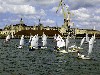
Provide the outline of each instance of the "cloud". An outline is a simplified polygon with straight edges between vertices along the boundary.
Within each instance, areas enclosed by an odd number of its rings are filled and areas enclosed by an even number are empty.
[[[2,4],[0,7],[0,11],[1,13],[6,12],[14,13],[15,14],[35,14],[36,12],[35,7],[33,7],[29,5],[11,5],[4,3],[6,4]]]
[[[75,10],[83,7],[86,8],[96,7],[100,5],[100,0],[69,0],[67,1],[70,6],[71,9]]]
[[[78,18],[76,19],[82,20],[86,20],[90,18],[90,15],[88,9],[84,8],[81,8],[77,10],[73,10],[70,12],[75,13],[74,16]]]
[[[30,0],[31,4],[35,4],[39,5],[37,4],[42,5],[48,5],[56,3],[60,1],[61,0],[48,0],[50,1],[46,0],[41,0],[43,1],[39,0]]]
[[[45,10],[43,9],[40,10],[40,15],[42,16],[46,16]]]
[[[58,7],[53,7],[53,8],[49,10],[52,12],[56,12],[57,8]]]
[[[48,5],[56,3],[60,1],[61,0],[48,0],[50,1],[46,0],[41,0],[43,1],[39,0],[5,0],[4,2],[8,3],[9,4],[18,4],[16,5],[22,4],[20,5],[24,4],[37,5]]]
[[[55,21],[48,19],[44,21],[41,21],[41,23],[45,23],[51,25],[49,24],[54,24],[55,22]]]

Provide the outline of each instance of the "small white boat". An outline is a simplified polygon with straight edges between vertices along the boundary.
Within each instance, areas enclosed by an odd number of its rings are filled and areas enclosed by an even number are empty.
[[[80,47],[78,47],[79,51],[81,49],[83,49],[82,46],[85,40],[85,37],[83,37],[82,41],[81,39]]]
[[[64,53],[69,53],[65,50],[59,50],[59,52]]]
[[[87,44],[89,43],[89,38],[87,32],[86,35],[86,39],[84,43]]]
[[[85,59],[91,59],[90,55],[92,52],[93,45],[94,41],[94,37],[92,37],[89,42],[89,46],[88,55],[87,56],[83,55],[78,52],[78,58]]]
[[[38,39],[38,34],[32,37],[31,46],[29,46],[29,51],[33,51],[37,49],[38,49],[38,41],[39,37]]]
[[[11,35],[12,39],[14,38],[13,31]]]
[[[20,49],[23,48],[24,44],[24,36],[23,34],[20,40],[20,45],[16,48]]]
[[[65,43],[61,36],[59,34],[58,37],[56,39],[57,43],[57,47],[55,47],[56,51],[62,53],[69,53],[65,50],[60,48],[65,47]]]
[[[32,39],[33,36],[31,35],[29,39],[29,43],[31,43]]]
[[[7,36],[4,42],[6,42],[10,41],[10,37],[11,39],[10,35],[7,35]]]
[[[47,42],[47,37],[43,32],[42,38],[43,46],[41,46],[41,49],[46,49],[47,47],[46,48]]]
[[[79,48],[75,45],[70,46],[72,47],[68,47],[68,52],[75,52],[79,51]]]

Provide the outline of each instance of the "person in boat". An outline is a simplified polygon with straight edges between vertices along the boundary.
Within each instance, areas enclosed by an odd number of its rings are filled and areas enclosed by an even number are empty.
[[[77,51],[78,55],[78,57],[81,57],[82,58],[86,56],[79,53],[81,52]]]
[[[18,48],[23,48],[23,46],[21,45],[19,45]]]
[[[58,52],[60,49],[60,48],[56,46],[53,48],[56,49]]]

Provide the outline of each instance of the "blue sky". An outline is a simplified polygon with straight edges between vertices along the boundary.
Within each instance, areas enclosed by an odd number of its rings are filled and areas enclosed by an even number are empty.
[[[0,28],[4,28],[5,25],[7,25],[19,23],[20,18],[22,17],[24,21],[25,24],[33,26],[34,24],[38,24],[38,19],[41,18],[41,23],[43,23],[45,27],[46,26],[61,26],[63,23],[63,15],[61,11],[61,7],[59,10],[57,14],[56,13],[56,9],[58,5],[60,0],[0,0]],[[100,0],[64,0],[64,1],[72,14],[73,14],[75,15],[71,15],[71,22],[74,22],[74,26],[71,26],[71,27],[87,29],[93,29],[94,25],[96,28],[96,30],[100,30]]]

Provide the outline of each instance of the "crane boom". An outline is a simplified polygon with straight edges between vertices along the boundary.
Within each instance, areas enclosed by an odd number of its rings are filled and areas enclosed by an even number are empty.
[[[61,0],[56,11],[56,13],[57,13],[59,9],[62,4],[62,0]]]
[[[61,0],[56,11],[56,13],[57,13],[60,7],[61,7],[64,18],[65,20],[67,15],[66,12],[64,10],[65,2],[64,4],[63,0]]]

